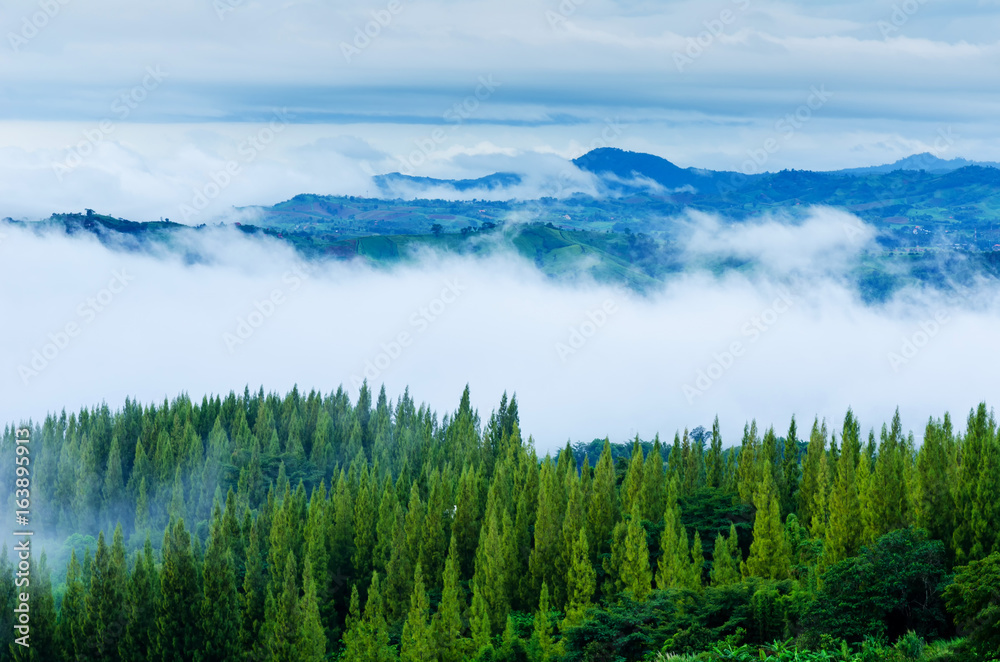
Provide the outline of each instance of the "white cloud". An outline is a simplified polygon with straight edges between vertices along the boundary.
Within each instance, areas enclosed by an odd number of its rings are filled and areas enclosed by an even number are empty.
[[[848,406],[853,406],[864,428],[881,425],[900,404],[905,425],[919,433],[928,416],[951,412],[959,422],[971,406],[994,395],[992,381],[1000,362],[987,348],[1000,318],[996,289],[981,288],[969,302],[911,290],[884,307],[867,307],[835,276],[838,260],[824,268],[827,257],[861,249],[843,239],[844,216],[819,210],[794,229],[764,220],[736,232],[740,243],[701,235],[693,238],[689,252],[723,254],[736,250],[774,268],[716,278],[700,271],[672,281],[656,294],[640,296],[606,285],[565,285],[546,280],[522,260],[502,255],[480,260],[441,256],[388,270],[347,263],[327,264],[296,285],[298,259],[284,246],[227,233],[191,234],[188,246],[212,259],[187,265],[176,253],[160,256],[111,251],[87,239],[8,232],[0,247],[2,309],[31,312],[0,330],[0,419],[7,421],[105,401],[116,407],[129,395],[147,402],[186,391],[193,397],[263,384],[265,389],[318,388],[326,392],[363,374],[368,361],[381,367],[374,380],[396,396],[406,387],[440,412],[453,409],[466,382],[483,413],[495,406],[504,390],[518,394],[524,432],[533,434],[544,451],[573,439],[671,436],[675,429],[709,423],[718,412],[727,444],[736,443],[747,419],[784,429],[794,412],[802,425],[816,414],[838,424]],[[282,300],[232,354],[225,339],[277,290]],[[89,322],[78,307],[101,296],[116,270],[132,278]],[[30,365],[34,351],[53,353],[51,361],[25,384],[17,368]],[[73,321],[81,328],[64,349],[45,349]],[[588,320],[610,300],[615,310],[599,326],[587,327]],[[409,333],[409,345],[386,362],[402,332]],[[724,355],[741,342],[742,353],[730,362]],[[698,386],[701,372],[711,381],[705,389]],[[685,385],[703,391],[689,399]],[[457,281],[460,293],[444,294]],[[891,362],[893,352],[906,360]]]

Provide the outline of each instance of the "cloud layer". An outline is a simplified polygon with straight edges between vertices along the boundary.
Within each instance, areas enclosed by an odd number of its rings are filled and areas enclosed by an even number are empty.
[[[927,418],[949,411],[960,421],[976,402],[997,400],[994,377],[1000,362],[987,348],[1000,318],[996,290],[984,286],[960,299],[908,290],[880,308],[863,305],[843,276],[843,260],[866,247],[869,237],[852,216],[816,209],[798,226],[767,219],[745,225],[732,240],[712,241],[713,219],[695,219],[687,251],[691,257],[736,255],[761,261],[768,268],[716,277],[696,270],[646,297],[599,284],[564,285],[545,279],[529,264],[509,255],[472,259],[441,256],[386,271],[352,263],[306,266],[282,245],[219,231],[188,237],[209,260],[188,265],[177,254],[143,255],[112,251],[88,239],[35,235],[7,229],[1,243],[3,309],[27,312],[0,329],[0,343],[5,348],[0,373],[0,420],[9,421],[105,401],[116,407],[129,395],[148,403],[186,391],[193,397],[260,385],[283,392],[294,384],[327,392],[344,383],[355,395],[357,381],[365,378],[396,396],[406,387],[441,413],[453,409],[466,382],[484,414],[495,406],[504,390],[518,393],[523,427],[546,452],[569,439],[669,436],[682,428],[709,424],[718,413],[727,443],[736,443],[746,419],[784,429],[793,413],[805,424],[817,415],[838,423],[851,405],[865,427],[881,425],[899,404],[905,425],[919,434]]]

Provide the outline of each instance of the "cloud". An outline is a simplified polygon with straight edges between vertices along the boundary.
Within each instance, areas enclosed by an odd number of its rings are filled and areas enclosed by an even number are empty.
[[[734,230],[734,240],[712,236],[711,222],[704,219],[688,243],[688,255],[738,254],[771,268],[716,276],[698,269],[670,281],[660,291],[642,296],[607,285],[551,282],[521,258],[506,254],[471,259],[440,255],[389,269],[339,262],[309,268],[284,245],[222,230],[188,234],[177,251],[151,255],[111,250],[86,237],[42,236],[6,228],[0,251],[5,267],[0,285],[5,310],[31,312],[0,328],[0,420],[11,421],[102,401],[118,407],[128,395],[149,403],[185,391],[194,398],[249,386],[282,391],[296,384],[326,392],[366,376],[395,396],[406,387],[441,413],[454,409],[466,382],[483,414],[496,406],[503,391],[518,393],[523,428],[546,452],[571,439],[671,436],[675,430],[709,424],[718,413],[727,445],[736,443],[745,420],[784,429],[794,412],[802,425],[817,415],[837,424],[852,405],[864,428],[880,426],[899,404],[905,425],[919,434],[927,418],[949,411],[960,422],[970,407],[995,393],[991,380],[1000,362],[987,348],[1000,318],[996,286],[981,286],[964,297],[909,289],[879,308],[864,305],[851,287],[837,278],[842,256],[865,245],[846,240],[842,225],[850,218],[818,209],[793,228],[767,218]]]

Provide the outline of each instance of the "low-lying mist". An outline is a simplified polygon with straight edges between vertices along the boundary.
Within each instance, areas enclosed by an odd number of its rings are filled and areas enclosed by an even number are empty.
[[[11,422],[105,402],[116,409],[128,395],[146,403],[186,392],[193,398],[242,388],[335,390],[342,383],[356,396],[361,379],[395,397],[408,386],[416,400],[429,402],[440,414],[455,408],[466,383],[483,415],[495,407],[504,391],[517,393],[522,427],[544,453],[570,440],[664,436],[720,418],[725,445],[738,443],[743,424],[752,418],[783,431],[794,413],[802,426],[817,416],[838,423],[850,405],[865,428],[881,426],[899,405],[904,425],[920,437],[927,418],[950,411],[959,425],[976,402],[996,402],[994,381],[1000,360],[989,344],[1000,322],[996,288],[985,283],[955,294],[906,288],[878,307],[862,302],[846,273],[852,258],[873,247],[873,230],[848,214],[817,208],[801,223],[765,219],[732,227],[696,213],[688,218],[685,251],[691,265],[728,256],[753,262],[757,268],[722,272],[691,268],[650,294],[592,282],[561,283],[546,278],[531,263],[507,252],[482,258],[436,254],[389,269],[359,262],[305,262],[285,244],[224,229],[188,233],[186,250],[139,253],[110,249],[91,238],[5,229],[0,245],[3,308],[8,317],[0,332],[0,420]],[[207,259],[191,261],[193,251]]]

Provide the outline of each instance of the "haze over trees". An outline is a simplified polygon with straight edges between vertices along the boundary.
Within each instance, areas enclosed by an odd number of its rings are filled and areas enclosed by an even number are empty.
[[[161,661],[476,660],[641,660],[660,652],[712,659],[759,659],[789,647],[876,659],[989,659],[1000,651],[996,637],[1000,583],[1000,446],[995,419],[983,403],[970,413],[964,433],[956,434],[950,417],[929,420],[919,449],[898,418],[869,430],[848,411],[840,424],[794,420],[782,431],[749,422],[738,445],[721,439],[718,427],[679,432],[669,441],[577,444],[541,458],[519,427],[517,400],[506,396],[485,421],[472,409],[467,388],[456,410],[440,417],[405,393],[394,402],[364,385],[355,403],[344,393],[241,393],[193,402],[186,396],[148,406],[130,401],[114,413],[107,405],[48,417],[32,429],[34,527],[48,551],[32,576],[32,648],[13,646],[14,567],[9,553],[0,560],[1,659]],[[0,450],[5,466],[13,466],[13,428],[6,428]],[[1,479],[11,495],[11,471]]]

